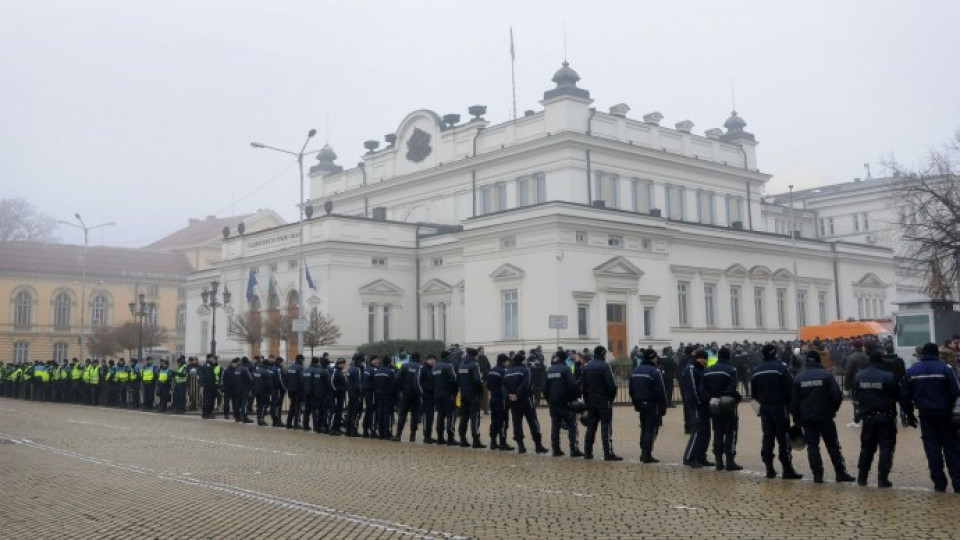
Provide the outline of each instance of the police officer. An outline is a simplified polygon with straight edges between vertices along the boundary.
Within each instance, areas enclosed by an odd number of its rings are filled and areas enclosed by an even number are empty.
[[[433,444],[437,441],[432,437],[433,432],[435,408],[435,396],[433,388],[433,380],[432,371],[437,361],[436,355],[428,354],[425,364],[421,367],[419,380],[422,394],[421,397],[421,414],[424,424],[423,429],[424,437],[423,442],[426,444]]]
[[[183,414],[186,410],[186,394],[188,374],[188,370],[184,356],[180,356],[177,360],[177,367],[174,373],[173,409],[176,414]]]
[[[666,391],[662,376],[657,366],[658,356],[653,348],[640,351],[641,362],[632,372],[629,385],[629,393],[635,409],[638,413],[641,431],[640,440],[641,456],[639,460],[643,463],[656,463],[660,461],[651,455],[659,428],[662,424],[662,418],[666,413],[667,404]]]
[[[152,356],[147,356],[145,364],[141,370],[141,376],[143,387],[143,409],[148,410],[153,409],[155,396],[157,368],[154,366]]]
[[[360,353],[355,353],[352,359],[352,363],[347,372],[346,379],[348,403],[347,407],[346,430],[346,435],[350,437],[359,437],[358,425],[363,407],[363,400],[362,383],[364,367],[364,356]]]
[[[944,492],[947,487],[947,477],[942,470],[945,461],[954,492],[960,493],[960,440],[957,429],[951,422],[951,413],[960,394],[960,384],[954,370],[939,359],[936,343],[927,343],[922,347],[920,360],[908,369],[901,385],[901,400],[910,426],[915,427],[919,424],[913,410],[919,410],[919,421],[924,449],[935,491]]]
[[[752,398],[758,402],[762,433],[761,457],[765,465],[767,478],[775,478],[777,474],[773,464],[774,454],[774,442],[778,447],[778,456],[783,468],[782,478],[791,480],[800,479],[804,476],[795,472],[792,463],[791,446],[788,439],[789,421],[789,406],[793,385],[793,377],[788,367],[777,358],[777,347],[771,343],[767,343],[761,348],[762,362],[755,367],[750,380]]]
[[[256,401],[256,422],[258,426],[263,426],[267,425],[265,419],[268,410],[271,397],[272,387],[272,373],[269,366],[268,360],[262,358],[256,363],[252,373],[252,391]]]
[[[236,383],[234,397],[235,421],[245,423],[250,423],[254,422],[248,417],[248,402],[253,382],[253,376],[250,361],[247,357],[243,357],[235,370],[236,376]]]
[[[303,398],[303,371],[304,355],[298,354],[295,359],[294,363],[288,368],[285,375],[287,392],[290,402],[285,425],[286,429],[295,429],[300,427],[300,414]]]
[[[374,378],[379,368],[381,361],[379,355],[371,355],[367,364],[363,370],[361,381],[361,389],[363,393],[364,405],[364,413],[362,423],[362,436],[366,438],[371,436],[376,438],[377,427],[376,416],[376,408],[374,382]]]
[[[857,410],[858,416],[855,421],[862,422],[861,439],[861,449],[858,464],[857,484],[861,486],[866,486],[874,455],[879,447],[878,474],[878,487],[883,488],[893,487],[889,479],[896,442],[896,408],[900,395],[900,387],[897,383],[893,374],[881,368],[882,354],[878,351],[872,351],[869,358],[869,365],[856,371],[855,380],[851,386],[852,396],[858,405]]]
[[[714,462],[709,462],[706,457],[706,452],[710,442],[710,413],[708,400],[703,399],[700,389],[704,371],[708,358],[708,352],[703,349],[698,349],[693,352],[690,361],[684,366],[681,384],[685,411],[689,408],[692,412],[690,435],[683,457],[683,464],[695,468],[706,466],[715,466]]]
[[[286,386],[286,375],[282,365],[285,360],[281,357],[276,357],[270,367],[272,375],[272,385],[270,401],[270,407],[271,427],[284,427],[282,419],[282,405],[287,391]]]
[[[217,383],[215,371],[215,367],[217,360],[215,354],[206,354],[205,363],[200,372],[200,381],[203,393],[202,404],[202,418],[207,419],[214,419],[214,405],[217,392]]]
[[[664,386],[666,393],[667,408],[671,408],[675,407],[674,402],[674,390],[678,368],[674,352],[670,346],[662,348],[662,356],[658,360],[658,368],[662,371]]]
[[[690,435],[693,431],[698,405],[696,386],[690,386],[694,383],[689,372],[691,366],[696,363],[693,358],[694,349],[691,345],[680,350],[682,355],[679,363],[681,399],[682,400],[684,417],[684,434]],[[695,382],[699,386],[699,379]],[[702,368],[699,374],[702,377]]]
[[[377,435],[381,440],[392,439],[393,408],[396,395],[396,390],[395,371],[390,361],[386,359],[378,369],[374,377],[374,387],[377,416]]]
[[[502,386],[503,378],[506,374],[509,359],[506,354],[501,353],[497,357],[495,366],[491,367],[486,376],[486,381],[490,419],[490,426],[489,433],[491,440],[490,449],[511,450],[515,449],[508,445],[506,437],[507,429],[507,411]]]
[[[705,369],[699,390],[703,399],[708,400],[713,428],[713,450],[716,461],[715,470],[741,471],[743,467],[735,462],[736,449],[735,447],[739,421],[736,404],[740,402],[740,395],[737,390],[738,384],[738,372],[731,364],[731,350],[725,346],[719,349],[717,355],[717,363]],[[733,406],[729,409],[725,408],[724,397],[728,401],[733,398]]]
[[[434,395],[437,412],[437,444],[446,444],[451,446],[456,444],[454,435],[455,399],[458,389],[458,382],[457,375],[449,360],[450,355],[448,351],[442,351],[439,361],[432,371]]]
[[[318,407],[318,396],[315,390],[315,385],[314,381],[320,377],[320,370],[319,366],[320,360],[318,357],[312,357],[310,364],[307,368],[303,369],[301,373],[302,387],[301,385],[302,399],[302,422],[301,429],[308,432],[311,428],[311,419],[313,418]]]
[[[127,399],[128,395],[128,389],[130,378],[130,371],[123,358],[120,358],[116,366],[114,379],[116,383],[115,390],[115,400],[114,405],[119,407],[126,408],[128,403]]]
[[[546,383],[544,389],[544,396],[548,403],[551,421],[551,432],[552,456],[557,457],[564,456],[560,443],[560,431],[565,428],[568,432],[570,457],[583,457],[583,453],[579,449],[577,426],[570,403],[579,398],[579,387],[575,378],[567,363],[567,352],[561,349],[556,353],[551,366],[546,375]]]
[[[420,414],[420,406],[422,394],[422,388],[420,384],[421,369],[420,356],[419,352],[413,352],[407,361],[399,368],[397,378],[400,394],[398,406],[397,429],[392,440],[396,442],[401,440],[403,430],[409,413],[411,426],[409,442],[415,442]]]
[[[457,370],[457,376],[459,385],[461,404],[458,430],[459,436],[459,443],[461,447],[471,447],[466,438],[467,423],[469,422],[473,443],[472,448],[485,448],[480,439],[479,427],[482,392],[482,379],[478,365],[476,361],[477,351],[472,348],[468,348],[464,359],[460,364]]]
[[[598,423],[601,430],[601,438],[605,461],[619,461],[623,459],[614,453],[612,441],[612,403],[616,396],[617,389],[611,366],[605,360],[607,350],[601,344],[594,348],[593,357],[584,367],[582,371],[582,386],[587,409],[588,419],[584,448],[584,459],[593,459],[593,445],[595,440]]]
[[[822,367],[819,351],[811,350],[806,355],[806,368],[797,375],[794,381],[790,411],[803,427],[809,462],[816,483],[823,483],[824,470],[819,447],[822,438],[835,470],[837,482],[851,482],[855,479],[848,474],[838,438],[834,418],[842,403],[843,394],[833,375]]]
[[[139,409],[141,405],[141,384],[142,380],[141,373],[142,368],[137,358],[133,359],[129,368],[130,375],[130,379],[128,383],[128,387],[130,396],[129,402],[130,408]]]
[[[513,425],[513,436],[517,446],[518,453],[523,454],[527,452],[524,443],[523,420],[526,419],[535,447],[536,454],[549,452],[542,444],[542,435],[534,406],[534,391],[532,387],[532,377],[531,370],[524,364],[525,358],[523,351],[519,351],[512,359],[512,364],[503,377],[502,384],[502,393],[506,400],[506,405],[511,414]]]
[[[317,406],[314,413],[314,432],[319,433],[329,433],[330,421],[329,415],[332,407],[333,390],[332,392],[331,373],[332,369],[328,355],[325,352],[320,359],[320,364],[313,380],[313,392]]]
[[[158,412],[163,413],[167,411],[171,396],[171,384],[174,376],[173,372],[170,368],[167,359],[162,359],[157,374],[157,384],[159,401],[158,406]]]
[[[346,365],[346,359],[341,357],[337,359],[334,367],[330,369],[330,396],[328,401],[330,404],[328,411],[328,434],[336,436],[340,436],[344,434],[343,425],[343,414],[347,391],[347,385],[344,372]]]

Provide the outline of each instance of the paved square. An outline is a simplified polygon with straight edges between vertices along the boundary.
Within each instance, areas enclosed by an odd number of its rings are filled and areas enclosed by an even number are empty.
[[[684,444],[681,408],[670,409],[654,453],[663,463],[640,465],[635,413],[627,406],[615,409],[615,450],[627,459],[619,464],[574,459],[340,437],[181,416],[0,399],[0,538],[234,538],[241,537],[314,538],[465,537],[486,538],[770,538],[954,537],[960,525],[960,495],[932,493],[917,431],[901,430],[890,490],[833,484],[812,485],[804,454],[795,454],[796,467],[808,477],[799,482],[762,479],[759,455],[759,424],[749,405],[743,404],[738,459],[747,469],[739,473],[694,470],[678,465]],[[845,455],[852,470],[859,450],[858,430],[842,427],[850,419],[847,405],[838,420]],[[541,408],[541,425],[547,429],[550,420]]]

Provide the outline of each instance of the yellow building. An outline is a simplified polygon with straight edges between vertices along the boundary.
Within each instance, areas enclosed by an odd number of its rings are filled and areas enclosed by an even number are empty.
[[[84,265],[83,246],[21,242],[0,242],[0,298],[9,300],[8,309],[0,310],[0,361],[61,359],[79,356],[80,335],[84,335],[84,356],[89,356],[89,338],[99,327],[118,327],[136,320],[127,306],[142,294],[148,304],[143,324],[156,326],[167,330],[167,339],[156,349],[161,354],[176,354],[183,351],[186,316],[186,304],[183,285],[193,268],[183,252],[104,247],[87,247]],[[86,280],[82,278],[86,266]]]

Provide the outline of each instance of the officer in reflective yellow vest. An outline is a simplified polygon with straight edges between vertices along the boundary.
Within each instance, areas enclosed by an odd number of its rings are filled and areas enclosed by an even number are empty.
[[[156,368],[153,364],[153,358],[148,356],[144,365],[140,372],[143,386],[143,406],[144,410],[149,410],[153,408],[154,397],[155,393],[156,375],[157,375]]]
[[[174,412],[178,414],[183,414],[186,410],[186,393],[188,377],[188,368],[185,362],[185,358],[182,356],[177,359],[177,368],[174,375],[174,382],[173,405]]]
[[[86,386],[89,392],[89,399],[88,403],[92,405],[98,405],[100,401],[100,381],[102,373],[102,367],[95,361],[92,362],[90,367],[88,384]]]
[[[118,361],[115,378],[117,385],[117,400],[114,405],[125,408],[128,403],[127,399],[128,387],[130,379],[130,371],[123,358]]]
[[[130,379],[128,383],[129,395],[129,400],[128,402],[131,408],[139,408],[141,401],[141,390],[140,386],[141,378],[141,367],[138,359],[132,359],[132,362],[128,369],[130,375]]]
[[[12,381],[13,381],[12,393],[11,397],[17,398],[21,397],[22,388],[23,384],[22,383],[24,375],[24,368],[22,364],[15,365]]]
[[[223,396],[222,389],[222,368],[218,360],[213,368],[216,389],[215,396],[215,403],[214,410],[220,410],[222,407]]]
[[[23,382],[24,386],[23,399],[28,400],[36,400],[37,386],[36,388],[37,380],[34,376],[35,370],[40,361],[36,361],[32,364],[27,363],[23,373]]]
[[[82,385],[84,372],[84,368],[80,363],[77,358],[74,358],[70,366],[69,377],[70,393],[69,398],[72,403],[80,403],[82,392]]]
[[[173,376],[173,372],[169,367],[168,360],[161,360],[159,369],[157,372],[158,396],[159,396],[158,412],[166,412],[171,396],[171,384]]]

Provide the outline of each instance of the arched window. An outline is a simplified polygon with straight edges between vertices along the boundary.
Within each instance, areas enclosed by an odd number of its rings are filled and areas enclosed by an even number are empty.
[[[33,299],[31,294],[27,291],[21,291],[15,296],[14,307],[14,325],[18,327],[26,327],[30,326],[32,319],[32,315]]]
[[[91,327],[94,328],[102,327],[107,325],[107,317],[108,303],[104,294],[98,292],[94,297],[91,303]]]
[[[29,355],[29,344],[23,341],[19,341],[14,343],[13,360],[16,362],[27,362]]]
[[[55,297],[54,304],[54,324],[55,328],[60,329],[68,328],[70,324],[71,300],[69,295],[65,292],[61,292]]]
[[[149,327],[153,328],[157,327],[158,317],[158,313],[156,304],[152,303],[147,303],[145,311],[144,324]]]
[[[54,344],[53,355],[55,360],[59,362],[64,359],[68,358],[68,343],[63,342],[59,342]]]

